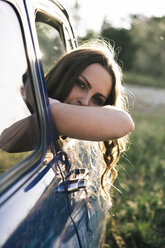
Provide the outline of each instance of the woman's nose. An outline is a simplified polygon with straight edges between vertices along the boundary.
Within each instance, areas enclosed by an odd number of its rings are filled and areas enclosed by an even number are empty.
[[[89,97],[81,97],[83,98],[79,98],[78,101],[81,106],[88,106],[89,104]]]

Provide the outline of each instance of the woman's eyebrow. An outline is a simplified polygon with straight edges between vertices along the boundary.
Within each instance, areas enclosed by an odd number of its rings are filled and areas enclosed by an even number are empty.
[[[89,89],[91,89],[92,88],[90,83],[88,83],[90,82],[86,79],[87,78],[82,75],[80,75],[85,81],[86,82]]]

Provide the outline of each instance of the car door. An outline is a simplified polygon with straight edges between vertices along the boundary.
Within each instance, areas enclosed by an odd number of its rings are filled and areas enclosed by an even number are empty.
[[[0,247],[59,247],[61,242],[67,247],[79,247],[78,236],[74,221],[72,220],[66,194],[57,194],[55,190],[63,180],[61,170],[64,166],[65,171],[68,172],[70,165],[64,152],[62,152],[56,141],[58,137],[54,126],[52,125],[48,99],[44,82],[44,75],[42,69],[35,31],[35,20],[36,10],[41,8],[42,1],[38,2],[28,1],[14,0],[12,1],[0,1],[0,17],[1,21],[0,30],[1,36],[0,45],[1,59],[0,57],[1,109],[1,114],[0,161],[1,176],[0,179],[1,194],[0,205],[0,220],[1,224],[0,241]],[[71,220],[71,224],[68,232],[64,235],[63,233],[66,228],[67,224]],[[63,35],[62,44],[66,47],[69,41],[65,41]],[[58,19],[60,22],[60,15]],[[45,5],[46,1],[42,4]]]

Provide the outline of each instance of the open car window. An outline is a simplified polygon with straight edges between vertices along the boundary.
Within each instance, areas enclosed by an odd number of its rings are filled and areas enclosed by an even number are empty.
[[[11,5],[3,1],[0,1],[0,18],[1,22],[0,27],[0,32],[1,36],[0,41],[0,83],[1,88],[0,93],[1,123],[0,121],[0,170],[1,176],[5,174],[16,167],[19,168],[21,161],[25,161],[25,159],[33,154],[37,149],[39,142],[39,126],[36,112],[36,108],[31,77],[31,73],[29,69],[26,54],[22,29],[16,12]]]
[[[58,21],[52,18],[52,19],[45,14],[41,12],[37,12],[36,19],[36,28],[39,42],[41,57],[44,73],[46,73],[53,67],[60,57],[64,54],[65,50],[65,45],[63,37],[63,33],[62,24],[58,23]]]

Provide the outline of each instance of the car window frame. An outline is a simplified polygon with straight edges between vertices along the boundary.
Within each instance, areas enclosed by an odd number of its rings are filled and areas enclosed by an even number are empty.
[[[28,179],[24,175],[33,168],[33,174],[39,170],[38,165],[43,156],[46,152],[47,147],[46,143],[48,138],[46,134],[47,127],[45,110],[44,109],[44,100],[42,95],[41,97],[40,87],[37,82],[43,79],[39,77],[38,69],[36,65],[37,57],[35,57],[36,62],[34,60],[32,64],[32,59],[30,58],[28,49],[29,43],[26,36],[27,26],[25,31],[24,18],[21,18],[21,14],[18,6],[17,6],[12,3],[4,1],[6,3],[11,7],[15,13],[20,26],[20,30],[24,47],[25,56],[27,61],[27,65],[28,71],[30,75],[31,81],[31,85],[36,108],[37,122],[39,130],[39,135],[40,139],[34,152],[18,163],[14,164],[12,168],[2,174],[0,178],[0,195],[2,194],[12,186],[11,192],[6,195],[10,196],[16,189],[20,187],[20,185]],[[20,180],[18,179],[22,180],[17,185],[13,185]]]

